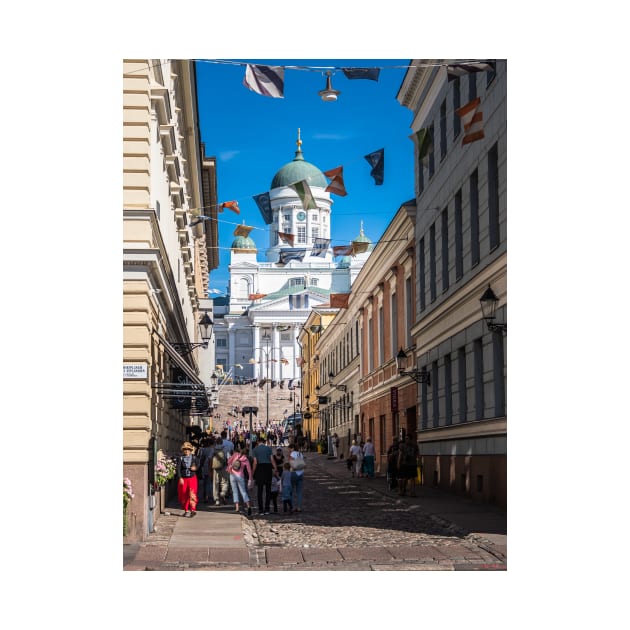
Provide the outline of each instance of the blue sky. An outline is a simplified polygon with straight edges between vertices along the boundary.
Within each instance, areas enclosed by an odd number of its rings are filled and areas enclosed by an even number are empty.
[[[303,158],[323,171],[342,166],[347,197],[333,195],[331,246],[347,244],[359,234],[361,220],[366,235],[376,243],[401,204],[414,197],[414,143],[410,140],[412,112],[398,103],[396,97],[410,59],[300,59],[233,59],[232,61],[284,66],[284,99],[261,96],[242,85],[246,66],[199,61],[196,65],[201,139],[205,144],[206,155],[217,157],[217,181],[219,202],[237,200],[241,210],[240,216],[227,210],[219,214],[220,267],[211,273],[210,287],[224,291],[228,282],[229,249],[236,224],[244,222],[256,228],[250,234],[259,249],[258,260],[264,260],[264,251],[268,245],[268,231],[253,196],[267,191],[276,172],[295,157],[297,129],[301,128]],[[347,79],[341,70],[333,70],[332,87],[341,92],[336,102],[323,102],[318,92],[326,85],[325,69],[343,67],[381,67],[379,81]],[[377,186],[370,174],[371,168],[364,155],[385,148],[384,184]],[[310,70],[291,69],[287,66],[309,66]]]

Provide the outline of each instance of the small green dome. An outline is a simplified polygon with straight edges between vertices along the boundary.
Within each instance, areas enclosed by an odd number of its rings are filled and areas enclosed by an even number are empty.
[[[254,241],[248,235],[247,237],[241,236],[237,236],[234,240],[231,246],[232,249],[242,249],[258,251]]]
[[[305,161],[301,150],[301,140],[298,138],[298,149],[295,154],[294,160],[286,164],[277,172],[272,181],[270,189],[287,186],[291,185],[303,180],[307,180],[308,185],[324,188],[328,187],[328,182],[322,172],[315,166],[309,162]]]

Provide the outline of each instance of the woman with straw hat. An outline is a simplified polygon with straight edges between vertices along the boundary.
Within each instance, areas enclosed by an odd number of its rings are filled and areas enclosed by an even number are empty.
[[[187,441],[182,444],[181,450],[183,454],[178,458],[177,468],[178,499],[184,511],[184,517],[188,516],[192,517],[196,515],[196,511],[198,500],[198,482],[196,472],[199,466],[199,461],[194,452],[192,444]]]

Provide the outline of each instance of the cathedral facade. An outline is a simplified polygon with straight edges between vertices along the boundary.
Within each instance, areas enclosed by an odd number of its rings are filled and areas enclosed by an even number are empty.
[[[264,260],[259,260],[257,247],[250,236],[236,236],[231,247],[229,292],[226,300],[215,300],[216,363],[223,372],[231,375],[236,381],[256,379],[259,383],[269,379],[273,385],[290,386],[300,380],[300,360],[299,333],[311,310],[330,306],[330,293],[347,293],[372,250],[372,243],[363,233],[363,227],[353,243],[367,243],[366,251],[350,256],[335,257],[330,242],[332,232],[332,201],[325,175],[314,165],[304,160],[299,135],[294,159],[282,167],[272,178],[269,193],[270,206],[269,241]],[[309,184],[314,203],[305,204],[292,185],[305,181]]]

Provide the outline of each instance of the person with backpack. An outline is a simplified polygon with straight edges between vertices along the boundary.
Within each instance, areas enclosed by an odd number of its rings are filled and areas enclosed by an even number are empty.
[[[411,435],[407,434],[404,442],[400,444],[399,448],[398,469],[399,495],[404,496],[408,485],[410,486],[409,496],[415,496],[415,481],[417,474],[417,462],[419,454],[419,450]]]
[[[214,450],[214,439],[210,436],[203,436],[200,440],[200,447],[197,453],[199,460],[199,467],[197,471],[198,485],[198,494],[201,502],[205,503],[209,503],[213,501],[212,492],[212,469],[210,464]]]
[[[251,502],[247,490],[246,473],[250,481],[253,476],[249,460],[247,456],[239,447],[235,446],[234,452],[227,462],[226,467],[229,477],[232,490],[232,495],[235,506],[235,511],[239,513],[239,494],[247,508],[247,515],[251,517]]]
[[[226,504],[226,499],[229,489],[229,477],[226,469],[227,457],[222,438],[219,437],[215,443],[214,452],[211,462],[211,466],[213,473],[213,494],[215,501],[215,505]]]

